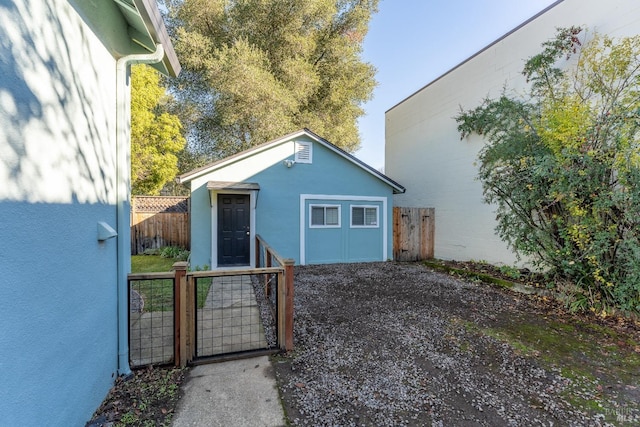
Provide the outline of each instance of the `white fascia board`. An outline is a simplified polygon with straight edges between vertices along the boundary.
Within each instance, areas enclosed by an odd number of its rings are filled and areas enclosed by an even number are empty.
[[[335,153],[393,188],[395,193],[405,193],[405,188],[371,167],[357,158],[317,135],[308,129],[304,129],[274,140],[233,155],[177,177],[177,182],[181,184],[185,183],[216,170],[227,166],[233,163],[262,152],[283,143],[304,135]]]
[[[211,172],[225,167],[231,164],[242,160],[265,151],[277,145],[284,143],[291,139],[305,134],[305,131],[300,131],[293,134],[290,134],[272,141],[265,143],[209,164],[177,177],[177,182],[180,184],[186,183],[198,178]]]

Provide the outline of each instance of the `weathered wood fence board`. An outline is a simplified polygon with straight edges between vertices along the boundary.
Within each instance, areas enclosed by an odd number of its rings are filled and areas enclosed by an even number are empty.
[[[131,255],[142,254],[145,250],[160,248],[164,246],[175,246],[190,250],[190,205],[188,197],[161,196],[137,196],[132,199],[131,220]]]
[[[394,260],[399,261],[415,261],[429,259],[434,257],[435,212],[435,208],[421,208],[393,207],[393,244]]]

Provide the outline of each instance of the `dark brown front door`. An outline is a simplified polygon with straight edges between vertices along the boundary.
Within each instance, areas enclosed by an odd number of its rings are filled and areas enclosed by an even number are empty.
[[[250,222],[249,195],[234,195],[218,194],[218,266],[241,265],[249,265],[250,255]]]

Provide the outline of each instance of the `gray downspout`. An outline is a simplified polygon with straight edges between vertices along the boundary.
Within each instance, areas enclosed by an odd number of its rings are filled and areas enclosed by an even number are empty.
[[[157,43],[155,52],[148,54],[139,54],[124,56],[117,60],[116,68],[116,100],[117,104],[116,131],[116,167],[117,181],[116,186],[117,220],[117,302],[118,330],[118,375],[130,375],[128,334],[129,330],[128,305],[128,281],[127,276],[131,269],[130,222],[130,107],[129,65],[138,63],[151,64],[160,62],[164,57],[164,47]]]

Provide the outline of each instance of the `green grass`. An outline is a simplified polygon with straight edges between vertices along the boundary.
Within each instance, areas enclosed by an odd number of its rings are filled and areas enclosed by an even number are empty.
[[[135,255],[131,257],[131,269],[132,273],[164,272],[171,271],[172,266],[176,261],[175,259],[162,257],[154,255]]]
[[[509,289],[514,287],[514,283],[503,279],[498,278],[488,274],[456,268],[444,265],[434,261],[424,261],[423,264],[431,268],[460,276],[475,281],[479,281],[484,283],[493,284]]]
[[[637,344],[635,340],[620,336],[612,329],[580,321],[564,322],[548,319],[542,324],[529,323],[524,319],[514,319],[510,322],[496,328],[478,328],[479,332],[508,344],[518,353],[528,357],[534,357],[545,366],[559,368],[563,377],[570,379],[571,383],[559,394],[568,402],[584,411],[613,413],[615,409],[596,389],[602,385],[614,381],[619,381],[635,387],[637,383],[637,374],[640,370],[640,355],[631,349]]]
[[[153,280],[136,280],[131,282],[131,288],[141,294],[144,301],[144,312],[172,311],[173,309],[174,294],[173,289],[173,279],[155,279]]]
[[[144,300],[144,312],[172,311],[174,298],[173,291],[173,279],[158,279],[156,280],[138,280],[131,282],[132,289],[140,293]],[[135,255],[131,257],[131,269],[133,273],[169,272],[176,260],[155,255]]]
[[[173,310],[173,281],[170,279],[157,279],[155,280],[137,280],[131,283],[132,288],[141,294],[144,300],[144,312],[161,311],[169,311]],[[176,262],[176,258],[166,258],[156,255],[135,255],[131,257],[131,267],[132,273],[168,272],[172,270],[172,265]],[[203,308],[205,300],[212,282],[212,278],[198,278],[197,294],[198,308]]]
[[[198,308],[204,308],[205,301],[213,280],[212,278],[199,278],[197,281],[197,302]]]

